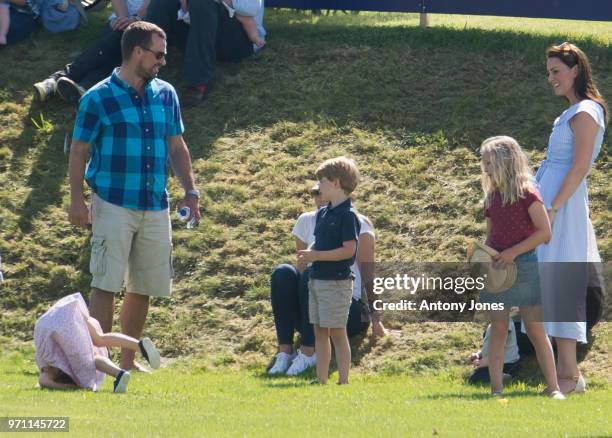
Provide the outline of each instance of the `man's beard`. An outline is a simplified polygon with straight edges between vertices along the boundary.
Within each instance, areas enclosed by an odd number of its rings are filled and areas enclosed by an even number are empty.
[[[144,82],[148,82],[153,79],[157,76],[157,73],[154,73],[152,67],[151,71],[147,71],[142,65],[139,65],[137,71],[136,69],[136,73]]]

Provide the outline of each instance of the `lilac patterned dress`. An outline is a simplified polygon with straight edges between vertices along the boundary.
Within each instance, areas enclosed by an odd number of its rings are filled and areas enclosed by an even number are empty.
[[[88,309],[80,293],[75,293],[61,299],[57,302],[37,320],[34,331],[34,341],[36,349],[36,362],[40,369],[46,366],[52,366],[58,368],[71,377],[78,386],[91,389],[95,391],[100,388],[105,377],[104,373],[96,371],[94,357],[95,353],[108,358],[108,353],[106,348],[94,346],[86,322],[89,317]],[[102,333],[102,329],[94,318],[97,332]]]

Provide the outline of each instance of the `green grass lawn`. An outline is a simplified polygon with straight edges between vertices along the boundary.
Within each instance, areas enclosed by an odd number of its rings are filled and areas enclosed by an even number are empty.
[[[517,383],[507,387],[505,398],[491,398],[487,387],[466,386],[453,370],[435,375],[405,376],[381,376],[353,373],[350,386],[339,386],[331,383],[326,386],[310,385],[310,378],[267,378],[260,369],[239,371],[223,368],[213,371],[201,368],[196,362],[183,361],[150,375],[134,374],[126,394],[112,394],[112,379],[108,378],[99,393],[87,391],[42,391],[36,387],[37,373],[31,355],[15,352],[0,356],[0,416],[61,416],[70,418],[70,433],[84,436],[298,436],[493,436],[610,436],[612,429],[608,408],[612,402],[612,393],[595,384],[587,393],[558,403],[537,394],[543,387]]]
[[[484,236],[481,200],[478,147],[485,137],[501,134],[513,135],[524,146],[534,166],[543,157],[552,125],[567,103],[553,96],[545,80],[543,53],[549,44],[572,39],[588,53],[602,94],[612,101],[612,31],[609,23],[433,15],[431,29],[418,29],[418,14],[367,14],[314,17],[308,13],[266,10],[269,41],[262,55],[237,65],[220,65],[208,101],[183,113],[196,177],[202,193],[202,226],[188,231],[175,220],[174,243],[175,288],[172,298],[153,300],[146,331],[168,358],[189,357],[211,370],[191,376],[182,367],[135,379],[129,395],[41,393],[33,390],[34,376],[12,371],[4,358],[0,392],[3,411],[59,409],[58,400],[86,424],[103,432],[117,422],[141,432],[145,421],[118,420],[132,404],[153,407],[134,412],[161,422],[165,411],[189,420],[198,415],[205,418],[212,434],[229,434],[233,424],[246,434],[258,411],[237,411],[242,402],[262,410],[254,431],[280,433],[282,422],[304,428],[311,418],[323,418],[317,433],[334,432],[337,417],[354,416],[355,433],[410,431],[432,434],[433,429],[473,434],[511,430],[577,435],[610,429],[609,420],[597,411],[610,399],[612,324],[596,326],[595,339],[580,365],[590,382],[601,382],[592,393],[553,408],[536,394],[538,381],[534,365],[521,377],[530,383],[525,397],[510,397],[507,406],[481,397],[487,392],[464,387],[454,370],[480,343],[483,326],[475,323],[403,325],[390,314],[385,324],[402,331],[401,337],[374,341],[369,338],[354,343],[355,383],[348,388],[310,388],[305,381],[271,380],[258,377],[276,350],[269,295],[269,275],[275,264],[294,260],[294,243],[290,231],[299,213],[312,208],[306,191],[314,179],[314,170],[322,160],[342,153],[357,158],[363,178],[355,194],[357,208],[372,219],[378,234],[377,261],[463,261],[467,241]],[[87,27],[60,35],[39,33],[27,42],[0,50],[0,239],[6,281],[0,288],[0,349],[31,343],[34,321],[53,301],[72,292],[88,290],[89,235],[68,225],[66,212],[69,201],[64,135],[71,130],[76,110],[58,99],[41,106],[32,99],[31,85],[60,68],[97,36],[107,12],[95,13]],[[588,180],[591,215],[603,260],[612,258],[610,143],[609,134]],[[181,55],[173,50],[161,77],[182,88]],[[302,416],[301,400],[292,400],[294,392],[303,394],[316,416]],[[172,179],[169,192],[175,200],[181,195],[179,184]],[[252,370],[243,374],[215,369],[229,367]],[[103,415],[110,420],[94,424],[94,415]],[[184,426],[177,420],[164,434]],[[31,361],[23,368],[33,372]],[[270,416],[277,409],[285,415]]]

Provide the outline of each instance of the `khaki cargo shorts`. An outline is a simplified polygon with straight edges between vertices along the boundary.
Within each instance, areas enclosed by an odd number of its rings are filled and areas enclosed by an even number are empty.
[[[311,278],[308,283],[309,291],[309,315],[310,323],[317,325],[323,328],[345,328],[347,323],[352,296],[353,280],[349,279],[345,280],[323,280]]]
[[[156,297],[170,296],[172,283],[173,272],[171,256],[172,249],[169,210],[151,211],[129,209],[108,203],[94,193],[91,210],[92,228],[90,270],[92,277],[91,286],[106,291],[119,293],[125,283],[127,292]]]

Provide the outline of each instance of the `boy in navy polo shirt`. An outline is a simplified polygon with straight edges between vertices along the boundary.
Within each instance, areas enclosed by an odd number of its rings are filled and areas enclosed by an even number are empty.
[[[331,353],[330,337],[334,345],[339,374],[339,384],[347,384],[351,358],[350,347],[346,330],[346,326],[352,294],[353,280],[350,267],[355,262],[360,225],[348,195],[357,187],[359,172],[354,161],[345,157],[338,157],[324,162],[316,171],[316,176],[319,181],[321,197],[328,205],[319,210],[316,217],[315,240],[312,248],[298,251],[300,259],[305,263],[312,263],[309,284],[309,321],[314,325],[315,339],[317,381],[322,384],[327,383]]]

